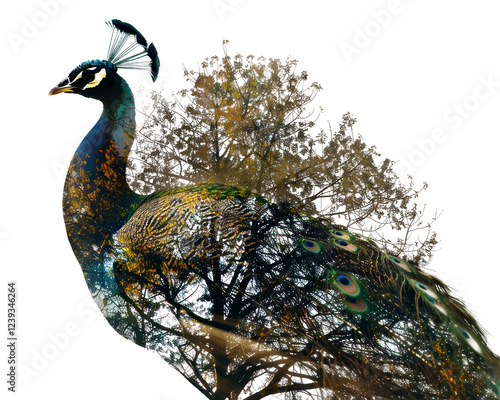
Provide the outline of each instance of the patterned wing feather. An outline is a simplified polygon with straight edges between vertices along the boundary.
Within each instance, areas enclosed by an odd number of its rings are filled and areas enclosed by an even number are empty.
[[[273,355],[294,360],[301,373],[322,381],[336,398],[388,398],[441,399],[497,398],[499,361],[487,348],[481,330],[460,301],[456,300],[442,282],[401,258],[381,252],[371,240],[351,234],[342,227],[301,215],[285,205],[269,204],[259,197],[228,187],[214,185],[159,193],[145,200],[117,236],[123,262],[115,264],[113,273],[133,308],[132,312],[143,321],[144,333],[139,342],[158,351],[169,361],[182,349],[177,365],[187,376],[194,376],[190,368],[203,358],[209,364],[214,354],[228,352],[227,337],[239,338],[238,351],[226,360],[234,374],[227,379],[237,381],[249,358],[259,365]],[[157,332],[160,326],[170,334],[177,331],[178,339],[165,346],[166,336],[159,340]],[[213,333],[216,329],[226,334],[220,350],[214,350]],[[188,339],[183,335],[187,323],[198,326]],[[300,379],[290,373],[290,379]]]

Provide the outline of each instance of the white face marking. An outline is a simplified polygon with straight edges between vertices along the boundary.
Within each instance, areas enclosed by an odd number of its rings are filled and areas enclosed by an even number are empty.
[[[82,76],[83,71],[81,71],[74,80],[70,82],[71,84],[81,78]]]
[[[95,75],[95,78],[92,82],[88,83],[84,88],[83,86],[83,90],[97,86],[106,76],[106,72],[105,68],[103,68]]]
[[[102,79],[106,77],[106,72],[105,68],[103,68],[96,74],[95,75],[95,79],[91,82],[90,82],[81,89],[83,90],[97,86],[102,80]],[[97,69],[97,67],[92,67],[85,70],[86,71],[81,71],[76,77],[70,84],[82,78],[83,72],[88,71],[92,71]]]

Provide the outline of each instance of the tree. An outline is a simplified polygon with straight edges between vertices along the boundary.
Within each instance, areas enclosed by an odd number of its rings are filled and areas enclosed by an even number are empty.
[[[407,185],[403,184],[393,169],[394,161],[381,159],[374,146],[368,146],[360,135],[354,135],[355,118],[348,112],[343,115],[338,131],[320,129],[316,134],[311,133],[319,116],[307,110],[322,87],[317,82],[307,84],[308,74],[304,72],[297,73],[297,61],[288,59],[284,62],[270,58],[237,55],[232,58],[228,55],[225,40],[223,57],[214,56],[203,61],[199,71],[184,69],[184,75],[191,88],[179,91],[170,102],[159,92],[152,93],[152,110],[145,109],[145,122],[140,131],[139,144],[135,154],[140,163],[133,165],[134,175],[132,185],[135,190],[146,192],[161,188],[168,188],[214,182],[248,189],[276,202],[288,202],[301,211],[331,219],[343,224],[351,230],[375,239],[387,250],[418,263],[428,261],[437,242],[436,235],[430,228],[437,215],[428,221],[424,220],[425,207],[420,207],[415,201],[426,185],[416,189],[410,176]],[[398,231],[398,238],[393,239],[392,230]]]
[[[419,386],[428,376],[428,361],[412,350],[432,353],[432,325],[424,326],[408,311],[414,306],[415,296],[403,296],[396,305],[382,281],[400,288],[402,278],[372,266],[375,259],[391,260],[380,253],[371,239],[356,238],[365,250],[358,255],[316,255],[297,238],[319,237],[327,243],[340,224],[376,239],[393,254],[406,256],[417,262],[429,259],[436,240],[421,210],[414,201],[426,186],[416,190],[410,178],[406,187],[393,171],[394,162],[383,158],[354,133],[355,117],[345,112],[337,132],[320,129],[313,135],[318,118],[308,109],[321,87],[318,83],[307,84],[307,72],[297,73],[297,61],[237,56],[230,57],[224,46],[224,56],[205,59],[199,71],[184,70],[190,88],[179,91],[170,102],[160,93],[152,93],[153,107],[147,110],[134,157],[141,162],[132,164],[132,188],[145,193],[160,188],[174,188],[164,197],[153,197],[147,207],[154,216],[169,209],[168,222],[140,238],[133,227],[145,224],[136,213],[119,232],[118,240],[124,244],[124,252],[110,262],[117,287],[106,303],[108,319],[120,333],[139,344],[157,351],[211,400],[237,399],[257,400],[284,392],[289,399],[319,399],[324,395],[342,398],[390,397],[404,393],[417,398],[433,398],[442,382]],[[364,300],[355,301],[340,290],[330,290],[335,283],[331,270],[323,265],[342,265],[354,262],[369,279],[365,290],[377,303],[377,317],[362,315]],[[191,209],[181,210],[184,196],[203,209],[203,218]],[[390,228],[404,233],[400,242],[385,237]],[[149,258],[147,250],[160,245],[165,256]],[[449,359],[447,352],[436,354],[442,365]],[[422,230],[428,235],[420,242],[413,237]],[[182,186],[198,186],[188,196]],[[416,377],[410,386],[406,380],[409,375]],[[405,329],[398,329],[399,321],[405,321]],[[420,271],[408,264],[407,271]],[[426,276],[430,284],[440,284]]]

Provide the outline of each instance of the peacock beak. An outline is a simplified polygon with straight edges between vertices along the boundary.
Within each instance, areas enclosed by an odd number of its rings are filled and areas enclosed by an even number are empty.
[[[65,92],[71,92],[73,91],[73,87],[71,86],[56,86],[50,90],[49,95],[49,96]]]

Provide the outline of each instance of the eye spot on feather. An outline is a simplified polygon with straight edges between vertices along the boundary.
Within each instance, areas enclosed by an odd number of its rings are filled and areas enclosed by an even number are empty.
[[[361,291],[360,287],[354,278],[348,274],[341,273],[337,273],[334,277],[335,281],[334,282],[337,287],[345,294],[352,297],[356,298],[360,295]]]
[[[457,330],[459,334],[471,348],[477,352],[477,353],[482,354],[482,349],[479,343],[472,337],[470,333],[461,327],[457,325]]]
[[[350,241],[351,240],[351,236],[347,233],[339,230],[330,230],[330,234],[336,238],[337,239],[341,239],[346,241]]]
[[[310,252],[314,253],[318,253],[322,250],[321,249],[320,245],[316,242],[311,240],[304,239],[301,241],[303,248]]]
[[[403,260],[397,257],[388,255],[390,256],[387,256],[392,263],[400,269],[406,272],[410,273],[414,272],[408,263],[407,263]]]
[[[445,306],[440,300],[440,298],[437,292],[426,285],[420,282],[413,280],[409,280],[412,286],[419,294],[421,294],[422,298],[436,310],[442,314],[448,317],[448,311]]]
[[[363,313],[367,311],[368,311],[368,306],[364,300],[360,298],[355,298],[347,295],[343,298],[345,298],[345,302],[348,308],[353,311]]]
[[[413,286],[422,294],[427,297],[427,299],[433,302],[439,299],[439,296],[431,289],[428,286],[417,281],[413,281]]]
[[[337,247],[348,251],[353,253],[358,251],[358,247],[351,243],[341,239],[338,239],[334,241],[334,243],[336,246]]]

